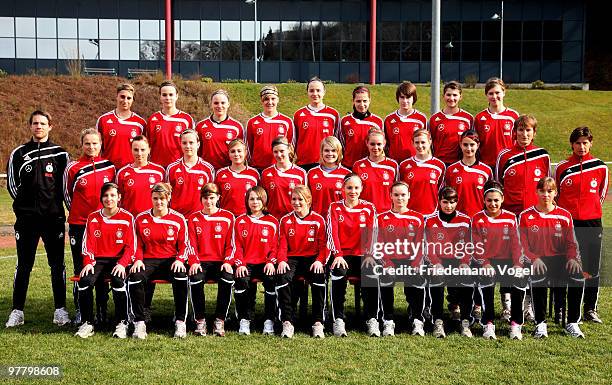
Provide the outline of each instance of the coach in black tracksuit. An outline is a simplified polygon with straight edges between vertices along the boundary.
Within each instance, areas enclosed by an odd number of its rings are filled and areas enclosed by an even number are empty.
[[[38,242],[42,238],[47,254],[48,263],[51,270],[51,277],[56,313],[53,321],[58,324],[66,324],[67,315],[65,311],[66,297],[64,255],[65,214],[64,213],[62,188],[63,174],[69,159],[68,153],[61,147],[49,141],[49,133],[52,127],[50,115],[43,111],[36,111],[31,114],[29,120],[32,137],[30,141],[18,147],[11,153],[7,168],[8,182],[8,190],[14,201],[12,206],[16,216],[16,222],[14,226],[17,251],[17,265],[14,280],[12,313],[7,326],[16,326],[23,323],[23,310],[29,282],[29,277],[34,263]],[[13,318],[16,309],[21,317]]]

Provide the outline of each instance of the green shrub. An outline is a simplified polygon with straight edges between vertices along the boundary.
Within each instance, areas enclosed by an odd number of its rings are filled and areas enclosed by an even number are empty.
[[[544,87],[545,83],[541,80],[537,80],[533,82],[532,81],[531,88],[534,89],[544,89]]]
[[[475,88],[476,85],[478,81],[478,78],[476,74],[467,74],[464,79],[464,86],[467,88]]]
[[[199,80],[201,80],[201,82],[206,83],[212,83],[215,81],[210,77],[203,77]]]

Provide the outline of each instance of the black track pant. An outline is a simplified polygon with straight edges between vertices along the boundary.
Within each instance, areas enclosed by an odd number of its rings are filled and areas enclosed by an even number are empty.
[[[236,310],[238,314],[238,319],[252,320],[254,316],[257,290],[257,283],[250,280],[257,279],[263,283],[265,293],[264,298],[264,313],[266,320],[274,320],[276,317],[276,304],[275,281],[275,275],[269,276],[263,272],[265,264],[246,264],[247,275],[241,278],[235,277],[235,287],[234,294],[236,302]]]
[[[344,309],[348,277],[355,277],[361,280],[359,288],[355,287],[355,290],[360,289],[362,294],[362,298],[364,303],[364,316],[366,320],[373,318],[378,318],[378,314],[380,309],[378,278],[372,271],[366,270],[362,270],[361,266],[362,258],[359,256],[345,256],[344,258],[349,265],[348,269],[336,267],[331,271],[331,285],[332,311],[333,319],[345,319]]]
[[[416,271],[413,276],[408,274],[402,275],[398,274],[394,275],[388,274],[384,274],[380,275],[380,288],[383,317],[384,320],[394,320],[394,286],[396,282],[404,284],[403,290],[408,307],[408,312],[411,319],[417,319],[424,322],[423,312],[425,305],[426,285],[427,281],[425,276]],[[402,271],[403,266],[408,267],[411,261],[403,260],[392,260],[396,271]]]
[[[189,277],[190,293],[192,304],[194,311],[194,319],[200,320],[205,318],[205,299],[204,284],[208,281],[214,281],[218,284],[215,317],[222,320],[226,319],[230,304],[232,287],[234,284],[234,279],[232,274],[225,271],[221,271],[222,262],[201,262],[200,264],[202,271],[194,275]]]
[[[47,255],[47,259],[51,274],[51,281],[55,308],[61,308],[66,306],[66,292],[64,254],[64,244],[65,222],[64,218],[45,218],[37,217],[18,217],[14,226],[17,252],[17,264],[14,277],[13,290],[13,309],[23,310],[29,284],[30,274],[32,270],[39,241],[42,238]]]
[[[94,267],[94,272],[80,278],[78,283],[79,297],[79,305],[81,313],[82,321],[93,323],[94,318],[93,305],[93,288],[98,281],[103,281],[107,278],[111,278],[111,285],[115,307],[115,319],[116,323],[128,320],[128,315],[127,311],[128,305],[127,290],[125,279],[110,274],[117,261],[116,257],[112,259],[106,258],[97,258]]]
[[[289,270],[286,273],[276,276],[276,291],[278,300],[279,316],[281,321],[293,321],[292,316],[295,311],[293,304],[292,284],[295,277],[303,277],[311,284],[312,300],[312,314],[313,322],[324,322],[324,307],[326,292],[325,273],[316,274],[311,271],[310,267],[315,260],[315,257],[289,257],[287,262],[289,266]]]
[[[574,228],[582,260],[583,270],[589,276],[585,279],[584,300],[584,311],[597,310],[597,305],[600,281],[600,271],[602,238],[602,223],[601,219],[596,219],[592,220],[573,220]]]
[[[461,320],[472,320],[471,314],[473,306],[473,298],[474,282],[473,278],[467,275],[429,275],[429,282],[430,292],[432,304],[431,307],[431,312],[433,320],[442,319],[443,314],[444,294],[444,288],[446,287],[453,302],[460,306],[461,316]],[[451,267],[459,267],[460,261],[456,259],[442,259],[441,262],[444,268]]]
[[[509,292],[511,296],[511,316],[510,320],[520,325],[524,324],[524,316],[522,306],[527,288],[527,281],[525,277],[519,278],[508,273],[508,269],[513,267],[512,260],[506,259],[501,260],[491,260],[491,264],[495,272],[495,276],[485,276],[483,275],[478,277],[478,290],[482,298],[483,313],[481,323],[485,325],[490,322],[493,322],[495,314],[495,305],[494,296],[496,283],[500,282],[500,293]]]

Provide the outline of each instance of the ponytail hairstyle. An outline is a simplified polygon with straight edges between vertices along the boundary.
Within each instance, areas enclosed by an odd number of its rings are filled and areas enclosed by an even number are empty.
[[[247,151],[247,147],[245,143],[242,139],[237,138],[229,142],[228,146],[227,144],[228,150],[228,158],[229,156],[229,151],[233,148],[238,146],[242,146],[244,150],[245,154],[244,166],[248,166],[248,159],[247,161],[248,156]]]

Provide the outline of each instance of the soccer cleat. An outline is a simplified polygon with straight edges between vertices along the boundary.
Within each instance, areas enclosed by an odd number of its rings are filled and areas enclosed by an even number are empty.
[[[580,330],[578,323],[568,323],[566,326],[565,331],[571,336],[575,338],[585,338],[585,337],[584,333]]]
[[[186,327],[186,323],[182,321],[175,321],[175,327],[174,338],[184,338],[187,336]]]
[[[590,310],[585,313],[584,318],[587,321],[589,321],[597,323],[603,323],[603,320],[599,317],[598,313],[594,310]]]
[[[522,335],[522,328],[520,324],[512,323],[510,327],[510,331],[509,335],[510,339],[513,339],[522,340],[523,336]]]
[[[196,329],[194,330],[194,334],[201,336],[206,336],[206,324],[205,319],[200,319],[202,320],[196,320]]]
[[[151,308],[145,307],[143,311],[143,316],[145,324],[146,323],[150,323],[152,319],[152,313]]]
[[[418,335],[419,336],[424,336],[425,334],[424,327],[424,323],[421,321],[417,319],[414,319],[413,322],[413,326],[412,335],[414,336]]]
[[[345,328],[345,323],[343,319],[338,318],[334,321],[333,326],[333,332],[334,336],[339,337],[346,337],[348,336]]]
[[[73,322],[74,325],[80,325],[82,321],[80,310],[81,309],[76,309],[75,316]]]
[[[496,340],[495,327],[496,326],[492,323],[486,323],[488,324],[484,325],[483,332],[483,338],[487,339],[491,339]]]
[[[127,332],[128,326],[127,322],[123,321],[120,321],[116,326],[115,330],[113,334],[113,337],[121,339],[123,339],[127,338]]]
[[[24,324],[24,312],[21,310],[14,309],[10,314],[8,319],[5,325],[6,327],[7,328],[19,326]]]
[[[224,322],[225,321],[218,318],[216,318],[213,324],[213,335],[224,337],[225,335]]]
[[[314,323],[312,327],[312,337],[315,338],[325,338],[324,329],[324,327],[322,323],[317,321],[317,322]]]
[[[238,333],[241,335],[250,335],[250,320],[245,319],[241,319],[239,324],[239,328]]]
[[[264,321],[264,325],[262,333],[264,334],[262,335],[274,335],[274,323],[272,320],[268,319]]]
[[[504,308],[502,311],[500,316],[501,320],[508,322],[510,322],[511,316],[511,310],[509,309]]]
[[[367,330],[367,334],[372,337],[380,337],[380,328],[378,320],[375,318],[370,318],[366,323]]]
[[[394,330],[395,328],[395,324],[393,320],[384,320],[383,323],[383,327],[382,336],[393,336],[395,335]]]
[[[527,296],[525,297],[524,308],[524,318],[526,322],[534,322],[535,320],[531,299],[531,296]]]
[[[434,327],[432,333],[434,337],[439,338],[445,338],[446,336],[444,328],[444,324],[442,320],[440,319],[436,319],[434,323]]]
[[[547,324],[544,322],[540,322],[542,323],[537,324],[533,336],[538,339],[546,338],[548,337],[547,328]]]
[[[84,339],[90,337],[94,335],[94,329],[93,325],[88,322],[84,322],[79,328],[77,332],[76,331],[75,336],[80,337]]]
[[[146,339],[147,335],[146,328],[146,323],[143,321],[139,321],[134,323],[134,331],[132,335],[133,338],[138,339]]]
[[[479,305],[474,305],[472,312],[472,315],[475,320],[480,321],[482,318],[482,307]]]
[[[62,308],[55,309],[54,313],[53,322],[55,324],[59,326],[63,326],[69,324],[71,321],[69,317],[69,315],[66,309],[62,307]]]
[[[290,321],[284,321],[282,324],[282,328],[281,337],[288,338],[293,338],[294,334],[294,327]]]
[[[470,329],[470,322],[467,320],[462,320],[461,323],[460,333],[461,335],[472,339],[473,335]]]

